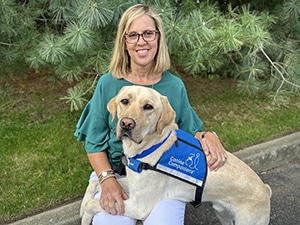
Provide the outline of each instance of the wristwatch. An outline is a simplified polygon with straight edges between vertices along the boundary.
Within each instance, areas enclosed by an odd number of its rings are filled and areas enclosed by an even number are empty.
[[[112,169],[109,169],[101,171],[99,175],[98,174],[98,178],[100,182],[101,183],[108,178],[113,177],[115,177],[114,171]]]

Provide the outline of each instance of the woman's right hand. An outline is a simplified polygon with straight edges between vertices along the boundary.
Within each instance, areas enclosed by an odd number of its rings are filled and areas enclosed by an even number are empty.
[[[126,194],[124,190],[118,182],[114,177],[112,177],[103,181],[101,184],[102,189],[101,194],[100,201],[100,205],[106,212],[111,214],[114,215],[118,214],[123,216],[125,211],[124,206],[124,200],[128,200],[128,195]]]
[[[125,211],[124,207],[124,203],[123,201],[128,199],[128,196],[115,177],[111,177],[102,181],[101,186],[102,191],[101,192],[100,202],[100,206],[108,213],[115,215],[118,214],[123,216]],[[89,153],[87,154],[90,162],[94,170],[98,176],[102,171],[106,170],[111,169],[111,165],[109,163],[107,153],[106,151],[101,151],[103,152]]]

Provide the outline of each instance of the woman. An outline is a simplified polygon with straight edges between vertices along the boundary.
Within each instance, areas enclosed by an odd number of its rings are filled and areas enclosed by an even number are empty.
[[[100,205],[106,212],[96,214],[93,219],[93,225],[109,225],[114,224],[131,225],[135,224],[136,220],[124,216],[124,205],[123,201],[129,198],[115,178],[112,168],[119,164],[122,147],[121,142],[116,138],[115,131],[117,119],[112,121],[106,106],[110,99],[114,97],[123,86],[136,85],[146,86],[155,89],[163,95],[167,96],[176,113],[176,121],[181,129],[193,135],[201,141],[205,154],[209,154],[213,157],[208,163],[211,170],[216,170],[226,162],[225,151],[215,134],[211,132],[202,132],[202,122],[190,105],[183,82],[177,77],[168,72],[170,61],[161,19],[149,5],[139,4],[133,6],[126,10],[121,19],[118,28],[113,55],[108,73],[101,76],[92,98],[86,106],[77,125],[75,134],[79,141],[84,141],[89,161],[94,170],[89,181],[100,180],[102,191],[94,197],[100,198]],[[153,210],[149,216],[144,222],[145,225],[184,224],[185,203],[175,200],[161,201]],[[114,208],[116,202],[119,207],[119,212]]]

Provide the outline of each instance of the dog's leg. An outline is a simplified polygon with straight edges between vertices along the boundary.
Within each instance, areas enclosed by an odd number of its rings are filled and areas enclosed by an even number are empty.
[[[240,205],[238,209],[236,209],[235,225],[268,225],[269,223],[269,216],[266,210],[261,211],[260,209],[257,210],[252,207],[251,208],[246,205]]]
[[[217,200],[213,201],[213,207],[218,218],[222,225],[268,225],[270,218],[270,208],[271,208],[270,204],[271,190],[268,185],[264,185],[265,187],[263,192],[257,192],[255,198],[245,195],[245,199],[242,201],[236,201],[232,200],[233,203],[226,202],[221,200]]]
[[[260,206],[256,205],[256,208],[252,206],[253,207],[249,207],[249,205],[245,205],[247,204],[243,205],[240,205],[236,210],[235,224],[238,225],[267,225],[269,224],[270,216],[270,211],[268,205],[266,204]]]
[[[98,212],[102,212],[104,211],[101,207],[98,199],[93,198],[98,191],[101,191],[101,187],[100,183],[97,180],[90,183],[87,188],[83,199],[81,204],[80,215],[82,217],[81,222],[82,225],[89,225],[94,215]],[[127,211],[129,215],[134,215],[136,214],[135,207],[133,207],[137,204],[131,204],[132,200],[132,198],[128,203],[128,200],[123,202],[125,203],[125,208],[127,208],[126,213]],[[123,178],[117,178],[119,183],[123,188],[126,193],[128,193],[128,183],[126,177],[121,177]],[[116,205],[116,209],[118,210],[118,205]]]
[[[81,204],[80,213],[80,217],[84,217],[83,216],[86,211],[86,206],[89,201],[94,198],[95,193],[101,189],[99,181],[96,180],[96,181],[91,182],[88,186],[85,193],[84,197]]]
[[[125,216],[126,216],[140,220],[144,220],[149,214],[154,205],[152,205],[148,208],[138,207],[137,201],[133,198],[129,198],[129,199],[124,201],[125,211]],[[91,222],[94,215],[95,214],[99,212],[103,212],[104,211],[101,207],[98,199],[92,198],[94,199],[89,200],[85,205],[84,211],[81,220],[81,225],[90,225]],[[116,206],[117,212],[119,209],[117,203]]]
[[[90,224],[95,213],[103,211],[101,207],[100,208],[99,200],[97,199],[92,199],[88,201],[85,206],[85,210],[82,216],[81,221],[81,225],[90,225]]]
[[[261,197],[256,200],[258,201],[248,202],[246,198],[244,204],[238,204],[232,205],[226,202],[221,201],[217,201],[213,202],[213,207],[218,218],[222,225],[268,225],[270,218],[270,196],[266,195]]]
[[[235,225],[234,220],[234,216],[232,208],[233,206],[227,203],[220,201],[216,202],[213,202],[213,206],[212,206],[218,218],[222,225]]]
[[[260,189],[264,191],[261,191],[256,193],[256,198],[251,200],[251,202],[247,202],[246,198],[244,204],[239,205],[236,209],[236,214],[235,221],[236,225],[269,225],[271,207],[270,200],[272,193],[271,189],[269,185],[263,184],[264,186]]]

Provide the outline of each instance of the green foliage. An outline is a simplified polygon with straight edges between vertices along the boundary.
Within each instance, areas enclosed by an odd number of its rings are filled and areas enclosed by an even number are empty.
[[[163,19],[173,65],[177,65],[174,71],[178,69],[193,76],[206,77],[234,77],[240,80],[239,89],[249,94],[257,94],[265,90],[276,95],[282,91],[283,95],[290,91],[294,92],[300,89],[299,63],[300,59],[299,49],[300,29],[300,4],[299,0],[245,1],[230,1],[232,5],[225,1],[197,1],[193,0],[179,1],[171,0],[167,1],[157,0],[140,1],[136,0],[127,1],[119,0],[114,1],[102,0],[81,0],[65,1],[61,0],[23,1],[17,1],[1,0],[0,5],[0,54],[1,74],[13,73],[15,69],[26,65],[39,70],[44,69],[51,70],[55,74],[71,82],[78,81],[78,86],[68,91],[65,99],[70,101],[72,110],[80,109],[84,104],[84,100],[89,92],[82,90],[81,82],[85,79],[95,78],[107,71],[111,55],[118,22],[123,12],[130,6],[139,2],[145,2],[153,5]]]
[[[91,49],[94,45],[93,40],[94,34],[92,30],[88,28],[87,24],[81,23],[78,24],[71,22],[64,32],[65,34],[64,38],[67,43],[69,43],[71,49],[75,52],[81,52],[86,50],[84,49]]]
[[[68,90],[68,95],[63,98],[60,99],[62,100],[66,100],[67,103],[70,103],[71,107],[70,109],[71,111],[78,110],[84,107],[85,99],[83,97],[84,93],[82,88],[81,90],[78,86],[74,86],[76,87],[70,88]]]

